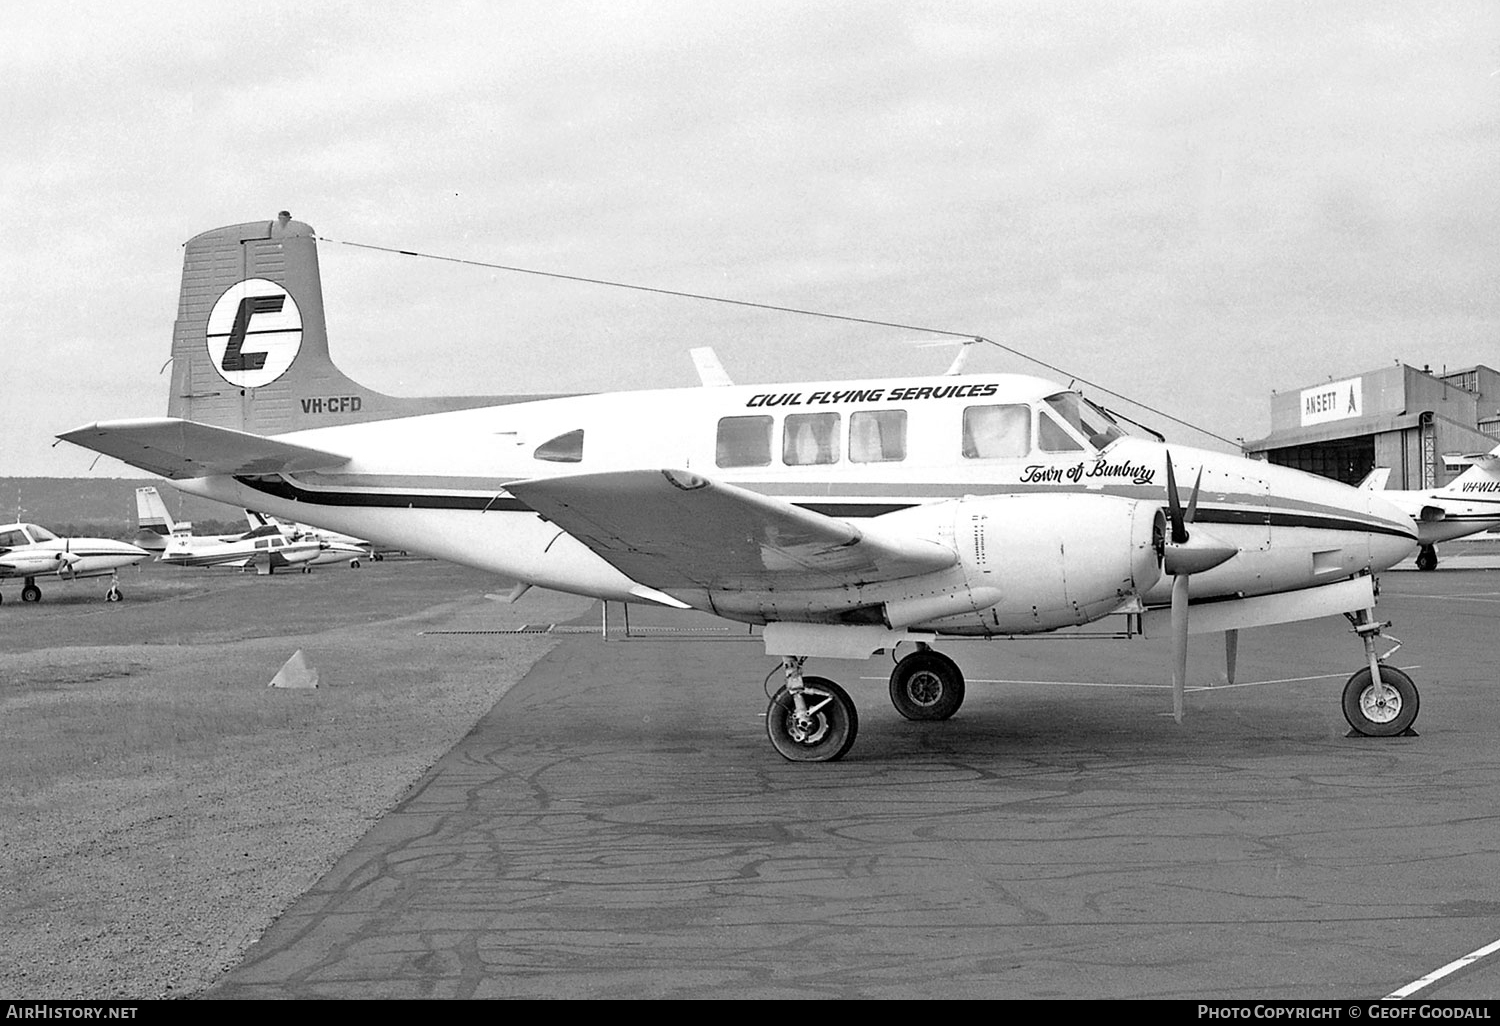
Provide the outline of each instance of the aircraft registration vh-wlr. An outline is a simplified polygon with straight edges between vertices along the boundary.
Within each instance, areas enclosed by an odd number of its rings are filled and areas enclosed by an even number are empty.
[[[777,752],[794,762],[839,760],[856,740],[857,709],[837,683],[803,672],[806,658],[860,659],[911,645],[892,671],[889,694],[909,720],[946,720],[965,698],[961,669],[931,646],[941,638],[1028,635],[1124,615],[1131,634],[1171,633],[1174,712],[1181,719],[1189,633],[1224,632],[1231,681],[1239,629],[1344,614],[1363,643],[1363,662],[1344,687],[1343,712],[1357,732],[1382,736],[1405,733],[1419,710],[1416,686],[1378,651],[1375,575],[1411,554],[1417,541],[1414,522],[1375,493],[1255,460],[1134,437],[1076,392],[1036,377],[994,374],[673,389],[589,395],[404,399],[378,394],[348,379],[329,359],[314,230],[286,215],[212,230],[187,242],[167,417],[88,424],[59,437],[170,479],[188,493],[415,550],[542,587],[603,599],[699,610],[762,628],[766,653],[781,658],[785,681],[768,704],[767,731]]]

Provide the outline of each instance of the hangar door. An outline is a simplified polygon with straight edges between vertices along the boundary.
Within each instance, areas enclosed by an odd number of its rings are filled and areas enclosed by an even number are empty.
[[[1340,481],[1355,486],[1375,467],[1375,447],[1373,434],[1345,439],[1338,439],[1312,444],[1270,450],[1267,454],[1268,462],[1301,470]]]

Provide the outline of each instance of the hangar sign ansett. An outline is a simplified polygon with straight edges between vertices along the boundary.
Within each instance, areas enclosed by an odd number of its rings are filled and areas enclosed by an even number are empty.
[[[1356,378],[1304,389],[1301,393],[1301,425],[1306,426],[1361,416],[1363,411],[1361,379]]]

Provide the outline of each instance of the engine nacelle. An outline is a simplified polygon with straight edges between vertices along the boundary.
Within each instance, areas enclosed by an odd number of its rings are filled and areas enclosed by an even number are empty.
[[[1132,596],[1142,594],[1159,580],[1162,571],[1152,532],[1160,504],[1108,495],[1040,493],[976,497],[892,514],[881,520],[951,543],[960,556],[963,588],[968,597],[957,605],[944,605],[944,594],[955,592],[952,580],[928,592],[913,592],[887,603],[888,624],[970,633],[1029,633],[1088,623],[1111,612]]]
[[[42,550],[44,551],[12,552],[3,557],[4,564],[16,575],[49,574],[71,565],[65,559],[66,554],[56,550]]]

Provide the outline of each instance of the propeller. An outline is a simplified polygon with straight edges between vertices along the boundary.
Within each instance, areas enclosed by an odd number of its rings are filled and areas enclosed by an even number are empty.
[[[1173,718],[1180,723],[1183,715],[1189,620],[1189,579],[1191,575],[1218,566],[1238,553],[1238,548],[1222,543],[1201,529],[1190,533],[1187,526],[1195,520],[1203,470],[1200,466],[1186,509],[1182,506],[1171,456],[1168,450],[1166,457],[1168,512],[1168,529],[1161,543],[1162,571],[1172,577],[1170,618],[1173,646]]]

